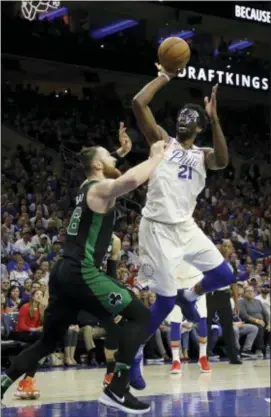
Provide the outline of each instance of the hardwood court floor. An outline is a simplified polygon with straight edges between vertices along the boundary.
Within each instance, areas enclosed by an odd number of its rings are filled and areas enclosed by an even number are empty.
[[[270,417],[270,361],[265,360],[261,361],[246,361],[241,365],[230,365],[226,362],[212,364],[212,374],[201,374],[196,364],[184,365],[182,375],[173,376],[169,375],[170,365],[150,366],[145,367],[144,374],[148,384],[147,389],[138,394],[153,405],[151,411],[145,415],[149,417]],[[4,403],[7,407],[2,409],[2,417],[121,417],[127,414],[103,407],[96,402],[101,392],[101,384],[105,369],[94,369],[80,368],[67,370],[59,369],[44,371],[37,374],[37,384],[42,393],[38,401],[26,401],[18,400],[13,397],[14,389],[10,389],[4,399]]]

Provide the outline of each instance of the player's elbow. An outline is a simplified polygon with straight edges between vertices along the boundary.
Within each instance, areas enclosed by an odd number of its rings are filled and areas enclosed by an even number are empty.
[[[135,110],[139,109],[143,107],[144,107],[144,102],[140,97],[138,94],[132,99],[132,109]]]
[[[228,166],[229,160],[227,155],[226,155],[222,157],[218,157],[216,156],[215,160],[216,160],[215,162],[217,169],[224,169]]]

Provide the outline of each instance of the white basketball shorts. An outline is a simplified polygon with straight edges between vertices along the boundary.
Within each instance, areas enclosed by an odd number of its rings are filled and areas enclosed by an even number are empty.
[[[151,291],[163,296],[173,296],[177,294],[177,289],[176,270],[183,260],[203,272],[213,269],[220,265],[224,259],[216,247],[197,225],[192,218],[185,222],[174,225],[163,224],[142,218],[139,230],[139,245],[140,267],[138,277],[139,283],[143,286],[148,286]]]

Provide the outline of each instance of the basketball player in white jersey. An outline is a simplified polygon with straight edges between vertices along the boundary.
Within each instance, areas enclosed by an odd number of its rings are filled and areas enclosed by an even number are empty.
[[[173,309],[167,319],[171,324],[170,327],[170,333],[172,356],[172,363],[171,374],[177,374],[181,373],[180,352],[181,324],[185,318],[187,320],[197,325],[197,330],[199,337],[199,358],[198,362],[201,372],[210,374],[211,370],[207,357],[207,336],[208,332],[207,327],[207,313],[206,296],[202,295],[195,303],[189,303],[183,307],[182,299],[181,301],[178,296],[179,290],[177,296],[176,303]],[[177,284],[178,290],[181,289],[190,288],[203,278],[203,274],[197,269],[184,261],[178,266],[176,273],[177,277]]]
[[[139,275],[139,282],[148,287],[157,294],[157,299],[152,308],[152,318],[148,334],[155,332],[159,325],[168,315],[174,306],[177,292],[175,270],[178,264],[183,260],[195,266],[199,271],[204,272],[204,278],[191,289],[184,291],[180,296],[184,303],[195,300],[201,295],[232,283],[235,279],[234,275],[220,253],[211,241],[196,224],[193,218],[193,214],[199,193],[205,188],[206,169],[217,170],[225,168],[228,163],[228,149],[217,113],[217,105],[216,101],[217,85],[213,87],[211,97],[205,97],[205,111],[201,106],[190,104],[184,105],[178,113],[176,124],[176,137],[172,138],[157,124],[151,111],[149,105],[154,96],[161,88],[165,87],[176,74],[171,74],[160,67],[159,76],[145,86],[133,99],[132,107],[139,127],[149,145],[161,139],[165,140],[168,144],[164,157],[152,174],[149,180],[146,204],[142,212],[143,216],[140,226],[139,235],[139,245],[141,264]],[[131,385],[137,389],[143,389],[145,384],[140,371],[140,361],[143,355],[139,352],[135,359],[131,372]],[[208,122],[211,124],[213,148],[199,148],[194,143],[199,133],[205,130]],[[180,80],[176,86],[180,85]]]

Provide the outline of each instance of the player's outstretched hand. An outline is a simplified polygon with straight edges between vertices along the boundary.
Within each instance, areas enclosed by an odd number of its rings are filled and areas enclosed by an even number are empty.
[[[161,140],[162,141],[158,141],[151,146],[150,153],[150,157],[153,158],[162,160],[164,156],[165,146],[166,148],[166,142]]]
[[[216,98],[217,94],[218,85],[217,83],[214,87],[213,85],[211,96],[210,98],[206,96],[204,99],[205,106],[205,110],[208,115],[210,118],[211,119],[217,118],[217,102]]]

